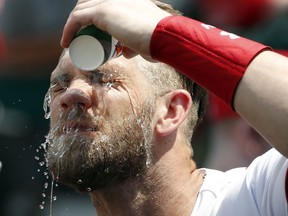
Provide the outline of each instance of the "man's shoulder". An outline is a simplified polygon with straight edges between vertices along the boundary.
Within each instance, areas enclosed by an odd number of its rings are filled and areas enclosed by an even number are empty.
[[[242,215],[263,215],[262,210],[267,207],[263,206],[259,211],[259,206],[263,205],[270,206],[268,211],[276,213],[280,208],[278,206],[279,204],[285,207],[286,200],[285,196],[285,182],[288,160],[274,149],[272,149],[267,152],[253,161],[249,167],[237,168],[224,172],[215,170],[205,169],[206,173],[206,177],[201,189],[192,215],[225,215],[229,214]]]

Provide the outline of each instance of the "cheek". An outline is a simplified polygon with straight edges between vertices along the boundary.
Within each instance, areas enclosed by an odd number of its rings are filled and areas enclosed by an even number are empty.
[[[117,108],[123,112],[127,112],[131,113],[132,112],[135,114],[139,114],[139,111],[143,108],[141,104],[143,103],[144,97],[143,99],[143,94],[140,93],[142,92],[137,91],[137,89],[132,87],[129,85],[123,85],[123,92],[115,97],[115,101],[117,101]],[[113,102],[112,100],[111,104]]]
[[[127,107],[127,101],[125,100],[126,101],[122,100],[110,99],[106,101],[105,102],[105,111],[103,113],[107,118],[111,118],[111,119],[119,117],[122,118],[123,114],[125,113],[129,113],[131,109],[128,105]]]
[[[105,99],[105,101],[107,108],[109,108],[113,109],[117,112],[124,112],[122,111],[129,112],[130,112],[135,109],[134,108],[139,102],[134,91],[126,87],[122,90],[124,91],[110,91]]]
[[[131,116],[132,110],[129,101],[128,102],[127,98],[119,97],[106,97],[105,103],[103,111],[101,115],[105,118],[105,120],[111,124],[112,123],[116,123],[116,125],[119,121],[123,122],[122,121],[129,113]]]

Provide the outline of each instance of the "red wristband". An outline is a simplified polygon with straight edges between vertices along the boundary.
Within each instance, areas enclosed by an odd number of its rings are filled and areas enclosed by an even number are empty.
[[[238,36],[221,30],[209,25],[181,16],[169,16],[159,22],[152,36],[150,45],[151,57],[157,60],[170,65],[214,94],[224,100],[228,105],[233,107],[233,96],[239,82],[249,64],[257,54],[268,47],[250,40]]]

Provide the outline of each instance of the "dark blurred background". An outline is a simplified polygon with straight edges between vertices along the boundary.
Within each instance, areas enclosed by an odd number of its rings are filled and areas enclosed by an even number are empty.
[[[92,206],[88,196],[79,194],[63,186],[58,186],[54,183],[54,188],[51,194],[51,179],[46,173],[43,156],[43,146],[50,121],[44,119],[44,113],[42,107],[44,96],[49,86],[50,73],[56,65],[61,52],[59,43],[63,27],[70,12],[76,3],[76,0],[0,0],[0,44],[0,160],[2,164],[2,169],[0,173],[0,216],[33,216],[50,215],[51,203],[52,199],[52,215],[58,216],[95,215],[95,211]],[[255,40],[283,51],[288,50],[288,0],[165,0],[186,15],[190,17]],[[203,123],[194,138],[195,158],[198,162],[198,166],[203,166],[225,170],[229,169],[233,166],[246,166],[258,155],[263,153],[269,148],[267,143],[237,115],[211,95],[209,108]],[[229,158],[221,157],[222,149],[231,153]],[[252,139],[253,145],[249,144]]]

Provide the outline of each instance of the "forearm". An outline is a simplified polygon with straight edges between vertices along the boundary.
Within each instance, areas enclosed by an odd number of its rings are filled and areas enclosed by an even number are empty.
[[[234,106],[237,112],[242,116],[261,134],[270,142],[273,147],[274,147],[285,156],[288,157],[288,123],[287,119],[288,113],[288,101],[286,100],[288,89],[288,59],[273,52],[267,51],[260,54],[253,60],[247,69],[236,90],[234,100]]]

